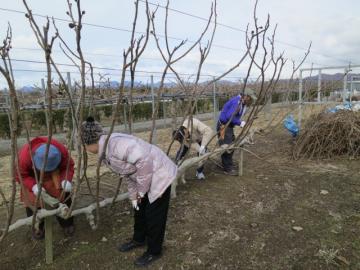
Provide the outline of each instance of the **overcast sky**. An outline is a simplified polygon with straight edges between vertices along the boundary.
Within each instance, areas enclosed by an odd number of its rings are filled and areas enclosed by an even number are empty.
[[[258,15],[261,25],[266,20],[266,16],[270,13],[272,29],[278,23],[276,42],[277,52],[284,51],[287,58],[299,62],[311,40],[313,45],[310,54],[303,67],[310,67],[313,62],[314,67],[355,64],[360,64],[360,0],[354,0],[286,0],[259,0]],[[222,24],[230,26],[237,29],[233,29],[219,25],[216,34],[213,47],[208,60],[204,67],[204,74],[216,75],[226,70],[240,58],[245,48],[243,30],[252,19],[254,0],[218,0],[218,21]],[[120,68],[122,61],[122,51],[129,45],[130,32],[90,26],[84,26],[82,45],[86,58],[96,66],[111,68]],[[83,0],[82,5],[86,13],[83,22],[131,30],[134,7],[134,0],[109,0],[97,1]],[[44,57],[23,14],[0,10],[0,38],[4,37],[6,30],[9,21],[13,31],[13,43],[12,58],[43,61]],[[169,36],[189,40],[189,44],[198,37],[205,25],[206,21],[170,11],[169,20]],[[46,69],[43,64],[28,63],[14,61],[13,65],[15,70],[32,70],[32,72],[26,71],[15,71],[17,86],[39,84],[40,79],[46,75],[42,72]],[[27,0],[35,14],[47,15],[66,19],[66,0]],[[211,0],[173,0],[169,3],[171,8],[206,18],[210,11]],[[154,72],[155,80],[164,65],[152,39],[143,57],[139,64],[138,71]],[[198,55],[197,49],[175,67],[179,72],[189,74],[195,71]],[[0,0],[0,8],[22,11],[26,11],[21,0]],[[73,33],[64,22],[57,22],[61,33],[71,46],[75,45]],[[159,7],[156,19],[157,30],[159,34],[163,33],[163,18],[164,10]],[[245,63],[227,79],[235,80],[244,76],[247,67]],[[70,63],[60,52],[58,44],[55,44],[54,54],[56,61],[60,63]],[[138,31],[144,31],[144,4],[140,3],[140,20],[138,24]],[[149,81],[149,74],[139,72],[136,80],[145,82]],[[108,73],[113,80],[118,80],[120,72],[102,70],[101,73]],[[166,4],[166,0],[151,0],[152,3]],[[77,71],[70,67],[62,67],[62,71]],[[5,81],[0,77],[0,87],[5,87]],[[288,75],[290,69],[286,67],[283,77]],[[173,40],[171,45],[175,45],[179,41]],[[38,18],[40,25],[45,21]],[[74,72],[73,79],[77,76]]]

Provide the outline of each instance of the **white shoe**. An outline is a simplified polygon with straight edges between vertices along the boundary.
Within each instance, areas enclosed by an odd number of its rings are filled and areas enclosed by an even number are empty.
[[[196,176],[198,180],[204,180],[205,178],[205,176],[203,172],[197,173],[199,172],[196,172]]]

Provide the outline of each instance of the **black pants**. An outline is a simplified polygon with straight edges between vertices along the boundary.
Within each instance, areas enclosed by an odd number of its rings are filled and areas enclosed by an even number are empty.
[[[185,156],[189,149],[190,148],[185,145],[182,146],[184,147],[180,147],[180,148],[177,152],[176,157],[176,161],[179,161],[180,160]],[[202,173],[204,170],[204,165],[202,165],[198,167],[197,170],[198,173]],[[201,147],[201,143],[202,142],[198,143]],[[199,157],[199,154],[198,155]]]
[[[219,120],[217,124],[217,129],[219,141],[218,141],[220,146],[225,144],[229,144],[233,143],[235,139],[234,130],[233,126],[229,125],[225,130],[225,134],[224,139],[220,139],[220,128],[222,124]],[[228,152],[226,151],[221,155],[222,163],[224,170],[228,171],[232,169],[234,165],[233,164],[233,155],[234,151]]]
[[[139,205],[139,210],[134,210],[134,231],[133,240],[139,242],[143,242],[147,239],[147,245],[148,247],[147,252],[153,255],[157,255],[161,253],[164,239],[167,217],[168,210],[169,206],[171,186],[169,186],[160,198],[159,198],[150,204],[147,194],[144,197]]]
[[[64,219],[58,216],[56,216],[56,218],[61,227],[64,228],[72,226],[74,223],[74,218],[73,216],[67,219]],[[69,208],[72,202],[71,198],[70,193],[65,193],[65,198],[67,198],[67,201],[66,199],[65,203]],[[33,215],[33,212],[31,208],[30,207],[26,207],[26,213],[27,217],[29,217]],[[39,225],[39,229],[42,230],[44,229],[44,221],[41,221]]]

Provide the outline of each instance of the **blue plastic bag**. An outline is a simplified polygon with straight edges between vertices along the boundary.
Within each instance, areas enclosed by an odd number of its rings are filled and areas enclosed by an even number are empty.
[[[328,113],[335,113],[339,111],[340,110],[352,110],[352,104],[349,102],[347,102],[342,105],[338,105],[334,107],[327,110]]]
[[[335,107],[333,108],[331,108],[326,111],[329,113],[337,113],[335,112],[339,111],[339,109]]]
[[[343,104],[345,110],[352,110],[352,104],[349,102],[347,102]]]
[[[288,115],[285,119],[283,123],[285,128],[290,132],[293,137],[295,137],[297,136],[299,132],[299,128],[297,124],[294,119],[293,115]]]

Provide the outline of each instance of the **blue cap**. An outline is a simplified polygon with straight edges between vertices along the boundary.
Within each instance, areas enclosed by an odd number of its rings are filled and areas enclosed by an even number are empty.
[[[61,153],[58,148],[50,144],[48,153],[46,166],[45,168],[45,172],[50,172],[56,170],[56,169],[59,165],[61,161]],[[41,170],[43,167],[45,159],[46,148],[46,144],[41,144],[35,151],[33,158],[35,166],[37,170]]]

